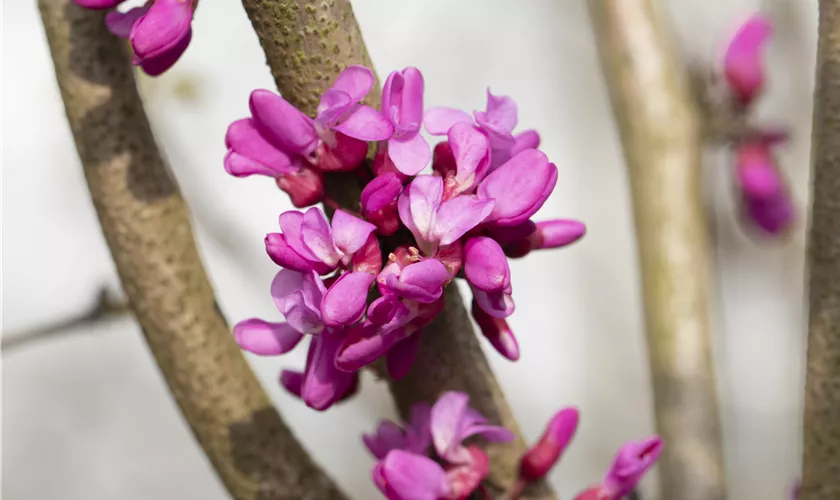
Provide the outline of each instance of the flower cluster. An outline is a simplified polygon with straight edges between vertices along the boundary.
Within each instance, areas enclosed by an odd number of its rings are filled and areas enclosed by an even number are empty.
[[[506,442],[513,439],[513,434],[503,428],[486,424],[486,419],[468,405],[468,395],[453,391],[444,393],[432,408],[422,402],[412,407],[410,421],[401,427],[390,421],[381,421],[375,433],[362,436],[364,443],[377,460],[372,472],[373,482],[389,500],[463,500],[481,488],[490,466],[488,455],[477,446],[464,446],[463,441],[472,436],[480,436],[489,441]],[[656,461],[662,449],[661,439],[654,437],[638,442],[627,443],[620,450],[601,483],[589,488],[577,496],[576,500],[618,500],[629,494]],[[567,408],[558,412],[551,420],[539,441],[524,453],[520,461],[519,479],[506,498],[516,500],[528,484],[543,479],[559,459],[571,441],[577,429],[579,414],[575,408]],[[428,457],[431,444],[437,460]]]
[[[105,19],[106,25],[111,33],[120,38],[129,39],[134,56],[133,63],[142,68],[144,72],[151,76],[158,76],[173,66],[185,51],[190,43],[192,34],[191,25],[197,0],[148,0],[144,6],[132,8],[122,13],[116,8],[126,0],[72,0],[78,5],[85,8],[101,10],[110,9]]]
[[[280,232],[267,235],[265,243],[268,256],[282,268],[273,282],[272,295],[287,323],[270,323],[252,318],[235,326],[235,338],[244,349],[264,356],[286,353],[306,334],[313,338],[304,372],[285,372],[280,381],[313,408],[323,409],[345,397],[353,387],[360,369],[384,356],[389,374],[397,379],[409,371],[422,330],[443,308],[443,289],[456,277],[464,277],[474,291],[472,313],[483,333],[500,353],[513,361],[519,357],[518,345],[505,319],[515,311],[508,257],[522,257],[533,250],[565,246],[584,236],[584,225],[574,220],[531,221],[556,186],[558,170],[537,147],[540,139],[534,130],[513,135],[518,115],[513,99],[488,94],[487,110],[470,116],[459,110],[423,107],[423,77],[415,67],[391,73],[383,87],[382,112],[361,103],[376,81],[370,69],[351,65],[322,96],[316,118],[308,117],[281,97],[267,90],[255,90],[250,96],[250,117],[232,122],[226,134],[225,171],[237,177],[256,175],[271,177],[299,209],[321,201],[334,206],[325,196],[323,176],[333,171],[353,172],[364,186],[356,212],[337,209],[330,223],[319,208],[281,213]],[[433,151],[420,133],[422,124],[431,133],[447,136]],[[369,143],[376,144],[375,157],[367,161]],[[432,174],[421,173],[432,161]]]
[[[734,147],[736,159],[736,183],[741,194],[742,208],[748,220],[768,234],[775,235],[785,232],[795,218],[795,208],[785,181],[774,160],[772,148],[786,141],[788,133],[774,129],[759,129],[736,139]],[[753,107],[765,84],[765,72],[761,54],[772,33],[772,26],[768,19],[755,14],[740,27],[730,42],[724,57],[723,68],[725,79],[738,115],[745,116]]]

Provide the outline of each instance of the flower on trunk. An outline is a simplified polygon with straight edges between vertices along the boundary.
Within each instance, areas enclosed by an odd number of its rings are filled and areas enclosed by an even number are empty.
[[[588,489],[575,497],[575,500],[620,500],[632,492],[643,477],[655,464],[662,451],[663,444],[660,438],[652,437],[641,441],[626,443],[619,451],[601,483]]]
[[[773,31],[771,21],[759,14],[755,14],[741,25],[731,40],[725,52],[723,64],[725,78],[732,93],[739,103],[745,106],[751,104],[760,93],[765,83],[765,71],[762,57],[764,48],[768,43]]]
[[[172,67],[187,49],[192,38],[192,30],[191,26],[196,5],[196,0],[148,0],[144,6],[132,8],[124,12],[116,10],[125,0],[73,0],[76,4],[84,8],[105,10],[112,9],[105,17],[105,23],[110,32],[120,38],[128,39],[133,52],[133,63],[141,68],[149,76],[158,76]]]
[[[506,442],[515,438],[511,432],[501,427],[489,425],[484,417],[468,406],[469,399],[466,394],[452,391],[443,394],[431,409],[422,404],[413,406],[411,422],[402,428],[390,422],[381,423],[375,435],[365,435],[364,442],[378,460],[372,471],[373,481],[388,500],[460,500],[468,498],[479,486],[489,471],[489,458],[479,447],[462,445],[464,440],[473,436],[480,436],[489,441]],[[426,455],[430,440],[441,463],[437,463]]]

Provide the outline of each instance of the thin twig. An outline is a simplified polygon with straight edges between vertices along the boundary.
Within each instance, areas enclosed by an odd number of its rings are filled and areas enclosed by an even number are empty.
[[[195,245],[187,207],[158,150],[137,91],[126,46],[109,33],[104,24],[104,12],[81,9],[70,0],[38,0],[65,107],[97,214],[124,288],[141,329],[171,391],[196,438],[233,498],[240,500],[342,499],[346,498],[307,454],[277,413],[243,357],[218,306]]]
[[[666,445],[659,467],[662,499],[717,500],[725,497],[725,491],[718,403],[712,364],[707,300],[710,260],[704,216],[701,204],[700,162],[702,139],[702,127],[690,93],[687,75],[679,67],[672,49],[673,44],[658,20],[651,0],[590,0],[589,5],[602,64],[619,129],[630,179],[641,267],[647,338],[653,382],[656,426]]]
[[[49,324],[34,328],[10,333],[3,332],[1,348],[5,352],[22,347],[32,342],[36,342],[65,334],[84,327],[88,327],[105,320],[130,314],[131,310],[126,302],[117,298],[105,287],[100,287],[95,302],[84,310],[68,318],[62,319]]]
[[[840,139],[840,32],[840,0],[820,0],[819,5],[819,27],[814,105],[812,157],[812,212],[809,236],[809,322],[804,417],[803,474],[799,500],[834,500],[840,498]]]
[[[357,64],[372,66],[349,0],[242,0],[259,38],[279,91],[290,102],[309,115],[315,114],[320,94],[329,87],[340,71],[348,65]],[[513,444],[488,446],[491,462],[491,469],[486,483],[491,495],[497,498],[515,482],[518,458],[526,447],[513,416],[483,354],[458,291],[453,284],[446,290],[446,308],[430,327],[424,330],[420,348],[410,374],[400,381],[388,380],[400,414],[407,419],[412,404],[419,401],[433,402],[446,390],[460,390],[470,394],[472,406],[491,420],[512,430],[518,436]],[[327,190],[330,197],[347,209],[359,211],[359,186],[356,177],[329,175],[327,179]],[[549,500],[556,497],[544,482],[529,487],[521,499],[526,500]],[[377,84],[367,98],[368,104],[379,107],[381,94]]]

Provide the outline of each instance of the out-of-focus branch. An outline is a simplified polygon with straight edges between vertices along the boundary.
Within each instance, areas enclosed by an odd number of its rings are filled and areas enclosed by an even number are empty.
[[[840,498],[840,139],[840,36],[840,0],[820,0],[819,5],[819,25],[812,147],[812,212],[809,236],[809,319],[804,422],[803,475],[799,500],[831,500]]]
[[[242,0],[258,35],[280,92],[287,100],[309,115],[314,115],[320,95],[346,66],[356,64],[372,66],[349,0],[316,1],[264,0]],[[491,420],[507,427],[518,434],[518,427],[483,354],[457,289],[453,285],[447,288],[445,310],[423,333],[423,339],[411,373],[403,380],[389,382],[401,415],[406,418],[412,403],[420,401],[434,402],[446,390],[461,390],[470,394],[472,406]],[[491,469],[487,482],[493,495],[498,496],[515,481],[518,458],[526,446],[519,436],[514,444],[489,446]],[[358,211],[360,188],[353,177],[329,175],[327,179],[328,194],[343,206]],[[538,484],[527,491],[522,499],[548,500],[556,497],[546,485]],[[367,99],[368,104],[378,107],[382,98],[377,84]]]
[[[718,404],[711,355],[707,301],[709,274],[709,260],[706,230],[700,197],[701,127],[687,81],[675,58],[672,41],[659,23],[651,0],[588,0],[602,64],[618,125],[630,179],[641,267],[647,338],[653,380],[656,425],[666,444],[660,463],[661,497],[667,499],[694,500],[717,500],[725,497],[725,491]]]
[[[70,317],[43,326],[11,333],[3,332],[1,348],[6,352],[29,343],[68,333],[78,328],[89,326],[104,320],[129,314],[131,311],[127,303],[116,298],[103,286],[97,293],[95,302],[84,310]]]
[[[198,254],[191,229],[187,207],[158,150],[137,91],[126,47],[106,31],[103,13],[82,9],[68,0],[38,0],[65,107],[95,207],[128,299],[152,352],[186,420],[233,498],[253,500],[344,499],[343,495],[310,458],[277,413],[242,356],[215,301],[213,291]]]

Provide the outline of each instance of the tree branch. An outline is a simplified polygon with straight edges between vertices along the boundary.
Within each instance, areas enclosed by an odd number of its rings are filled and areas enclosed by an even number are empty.
[[[193,240],[187,206],[159,153],[134,83],[130,60],[124,44],[109,34],[104,25],[104,13],[82,9],[68,0],[38,0],[64,103],[96,211],[127,295],[150,348],[186,420],[233,498],[238,499],[339,499],[346,498],[310,458],[281,419],[242,356],[219,309]]]
[[[804,416],[803,475],[799,500],[827,500],[840,498],[840,140],[840,26],[840,0],[819,0],[819,30],[814,107],[812,155],[812,212],[809,236],[809,323]]]
[[[314,115],[320,95],[346,66],[356,64],[372,66],[349,0],[318,1],[314,0],[242,0],[259,38],[278,88],[285,99],[309,115]],[[519,435],[518,427],[483,354],[457,289],[451,285],[446,291],[446,308],[430,327],[424,330],[420,349],[410,374],[401,381],[388,380],[400,413],[406,419],[411,406],[416,401],[434,402],[446,390],[463,390],[471,396],[471,405],[494,422],[506,426]],[[488,483],[494,495],[499,496],[515,480],[518,458],[526,446],[520,435],[514,444],[487,446],[492,460]],[[327,175],[327,188],[329,196],[349,209],[358,211],[360,187],[353,176]],[[545,484],[539,484],[528,490],[522,499],[548,500],[556,497]],[[367,103],[378,108],[382,97],[377,84],[367,98]]]
[[[645,307],[646,330],[654,389],[655,414],[658,431],[667,443],[660,463],[661,497],[666,499],[697,500],[717,500],[725,497],[725,491],[718,404],[712,364],[707,304],[709,265],[708,244],[700,196],[701,127],[685,76],[681,72],[671,47],[672,43],[657,20],[651,0],[588,0],[603,67],[620,133],[631,184]]]

